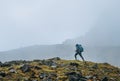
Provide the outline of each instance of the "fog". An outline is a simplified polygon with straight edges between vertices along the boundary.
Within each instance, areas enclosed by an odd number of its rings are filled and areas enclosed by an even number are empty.
[[[7,0],[3,1],[4,0],[0,1],[0,39],[1,37],[0,44],[0,51],[5,51],[18,48],[34,45],[42,45],[47,44],[45,45],[56,44],[60,44],[67,39],[72,39],[80,36],[84,36],[87,32],[91,30],[91,28],[96,27],[97,21],[98,23],[102,15],[106,15],[106,17],[110,8],[111,10],[110,14],[111,12],[116,15],[116,12],[112,11],[113,10],[112,7],[117,6],[119,10],[119,2],[118,0],[112,1],[114,0],[97,1],[93,0],[87,1],[89,0],[75,0],[77,1],[69,0],[62,0],[58,1],[54,0],[43,0],[45,1],[39,0],[34,0],[36,1],[30,0],[22,0],[18,1],[14,0]]]
[[[75,51],[74,45],[77,43],[81,43],[85,49],[84,54],[85,60],[87,60],[97,62],[107,62],[117,66],[120,66],[119,60],[120,40],[119,36],[120,34],[120,7],[119,5],[120,1],[118,0],[101,0],[97,1],[93,0],[75,0],[77,1],[69,0],[62,0],[58,1],[54,0],[34,0],[36,1],[30,0],[22,0],[18,1],[14,0],[7,0],[5,1],[0,1],[0,40],[0,56],[1,54],[0,60],[3,61],[24,59],[28,60],[37,59],[41,59],[53,57],[58,56],[67,59],[74,59],[74,49]]]
[[[100,17],[98,21],[97,19],[95,26],[85,35],[87,36],[85,36],[88,43],[89,44],[97,46],[120,46],[120,37],[119,39],[120,31],[120,11],[118,10],[120,7],[120,6],[116,4],[114,7],[109,7],[109,8],[108,10],[103,12],[103,13]]]
[[[85,35],[77,37],[77,38],[70,40],[69,39],[64,42],[64,43],[68,43],[69,44],[74,42],[74,44],[78,42],[79,42],[86,46],[104,46],[102,47],[107,46],[107,47],[112,46],[120,46],[120,36],[119,38],[120,32],[120,17],[119,13],[120,15],[119,7],[120,9],[119,2],[120,1],[111,1],[114,3],[110,4],[109,2],[109,7],[107,7],[107,8],[103,10],[102,14],[99,15],[97,19],[94,23],[94,24]]]

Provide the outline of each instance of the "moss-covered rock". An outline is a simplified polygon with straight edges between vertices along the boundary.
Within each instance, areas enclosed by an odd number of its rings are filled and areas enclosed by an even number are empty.
[[[120,81],[120,69],[117,67],[111,65],[107,63],[97,63],[89,62],[87,61],[85,65],[85,63],[81,61],[71,60],[63,60],[58,57],[56,58],[49,59],[43,60],[25,61],[15,61],[7,62],[7,64],[11,66],[4,65],[6,66],[3,67],[2,65],[0,68],[0,81],[48,81],[46,80],[55,81],[88,81],[100,81],[106,79],[106,78],[111,81]],[[3,63],[2,63],[3,65],[5,64]]]

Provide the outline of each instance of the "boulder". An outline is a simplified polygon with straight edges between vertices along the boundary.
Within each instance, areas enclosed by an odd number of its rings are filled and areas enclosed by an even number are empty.
[[[29,72],[31,69],[30,65],[26,64],[24,64],[20,69],[24,72]]]
[[[81,73],[71,72],[67,72],[69,73],[64,74],[68,76],[69,81],[86,81],[88,80],[84,77],[83,77]]]
[[[0,74],[1,77],[5,77],[7,74],[5,72],[1,71]]]
[[[52,60],[42,60],[42,64],[44,65],[51,66],[53,62]]]
[[[44,60],[43,59],[42,64],[45,65],[53,67],[57,67],[57,63],[55,61],[51,60]]]
[[[104,81],[108,81],[108,79],[109,78],[105,77],[101,80]]]
[[[12,64],[8,62],[4,62],[6,63],[3,63],[2,62],[1,67],[8,67],[12,66]]]
[[[17,73],[17,71],[16,70],[12,68],[12,69],[9,70],[10,73]]]

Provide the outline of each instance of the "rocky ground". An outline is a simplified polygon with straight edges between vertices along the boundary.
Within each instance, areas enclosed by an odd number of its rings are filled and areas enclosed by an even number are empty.
[[[71,60],[65,60],[58,58],[60,57],[57,57],[53,58],[44,60],[40,60],[26,61],[13,61],[2,63],[0,61],[0,81],[120,81],[120,69],[117,67],[115,67],[107,63],[100,63],[86,62],[86,65],[85,63],[81,61]]]

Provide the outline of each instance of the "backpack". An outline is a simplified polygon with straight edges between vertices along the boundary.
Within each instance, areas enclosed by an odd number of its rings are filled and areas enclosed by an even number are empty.
[[[78,51],[83,52],[84,50],[82,46],[81,45],[77,45],[77,50],[80,50]]]

